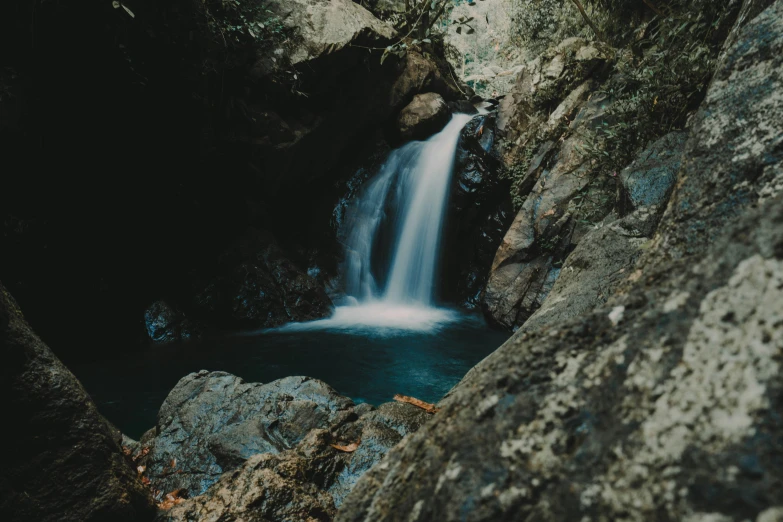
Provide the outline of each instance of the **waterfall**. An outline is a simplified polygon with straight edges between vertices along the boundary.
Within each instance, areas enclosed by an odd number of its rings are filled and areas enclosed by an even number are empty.
[[[440,241],[456,150],[462,128],[473,117],[463,114],[456,114],[443,130],[424,142],[411,142],[392,152],[378,176],[371,180],[354,205],[348,225],[353,227],[347,245],[345,267],[346,291],[360,303],[377,300],[392,304],[413,304],[425,307],[432,306]],[[396,229],[385,289],[381,291],[372,274],[373,257],[377,236],[386,218]]]
[[[457,146],[462,128],[473,118],[469,115],[455,114],[442,131],[425,141],[412,141],[391,152],[379,173],[368,181],[347,210],[343,233],[346,239],[343,275],[347,305],[337,307],[333,316],[324,320],[286,325],[285,329],[305,329],[338,328],[348,329],[385,327],[408,330],[431,330],[458,317],[454,311],[433,307],[439,248]]]

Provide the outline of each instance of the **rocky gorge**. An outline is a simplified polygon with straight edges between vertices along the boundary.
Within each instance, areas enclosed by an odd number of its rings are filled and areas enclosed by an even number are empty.
[[[667,2],[446,2],[425,33],[406,18],[409,2],[329,0],[131,3],[104,6],[19,0],[2,7],[4,62],[0,71],[0,142],[8,157],[0,197],[4,221],[0,265],[0,384],[10,408],[9,455],[0,475],[0,512],[3,520],[146,521],[616,520],[783,521],[783,17],[782,0]],[[398,149],[448,132],[454,114],[469,114],[458,133],[444,210],[434,302],[470,311],[510,335],[435,404],[399,396],[370,404],[306,375],[253,383],[218,368],[181,375],[137,441],[108,421],[68,366],[174,347],[178,356],[224,334],[328,322],[354,300],[345,280],[357,206]],[[379,225],[368,251],[389,258],[391,224]],[[368,270],[379,282],[392,277],[376,260]],[[395,216],[392,195],[376,213]]]

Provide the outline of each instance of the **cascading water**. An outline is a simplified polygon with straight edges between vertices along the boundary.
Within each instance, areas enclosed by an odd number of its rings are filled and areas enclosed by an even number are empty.
[[[344,277],[348,306],[338,306],[331,319],[299,324],[295,328],[348,327],[366,326],[426,330],[456,317],[454,312],[432,306],[440,241],[455,156],[461,130],[472,119],[471,115],[455,114],[443,130],[426,141],[411,142],[392,152],[378,175],[369,182],[348,211],[345,225],[350,231],[347,235]],[[384,231],[392,230],[393,246],[387,259],[374,259],[380,250],[377,244]],[[373,269],[381,265],[388,274],[385,283],[376,281]]]

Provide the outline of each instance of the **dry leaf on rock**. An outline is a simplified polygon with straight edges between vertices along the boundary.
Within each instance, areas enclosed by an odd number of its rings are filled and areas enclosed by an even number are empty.
[[[422,409],[430,413],[436,413],[440,409],[433,404],[425,402],[415,398],[402,395],[398,394],[393,397],[395,401],[406,403],[413,405]]]
[[[331,447],[343,452],[349,452],[347,453],[353,452],[357,450],[362,440],[346,445],[335,444],[331,444]]]

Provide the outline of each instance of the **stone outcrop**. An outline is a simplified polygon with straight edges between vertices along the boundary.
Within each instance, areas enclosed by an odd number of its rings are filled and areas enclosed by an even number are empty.
[[[460,303],[470,309],[477,309],[480,304],[480,295],[485,285],[490,266],[500,243],[513,218],[513,210],[509,193],[510,181],[502,177],[499,159],[494,155],[495,133],[495,114],[475,116],[462,131],[456,154],[451,192],[447,212],[443,251],[448,260],[442,267],[443,297],[447,300]]]
[[[604,303],[627,278],[655,232],[672,190],[680,166],[687,133],[677,132],[665,136],[643,151],[634,162],[620,173],[621,187],[620,204],[617,211],[628,214],[618,220],[616,213],[612,213],[583,237],[565,260],[555,283],[537,311],[523,323],[522,328],[528,330],[549,326],[582,314]]]
[[[191,283],[193,292],[188,301],[194,312],[194,318],[203,318],[209,323],[228,328],[269,328],[289,322],[312,320],[329,316],[332,310],[332,304],[321,284],[288,259],[270,234],[253,229],[249,229],[220,255],[214,264],[195,276]]]
[[[776,520],[780,518],[783,457],[781,414],[783,341],[783,174],[781,157],[783,66],[783,2],[777,1],[742,28],[735,44],[726,53],[691,128],[673,194],[655,236],[609,302],[582,316],[519,333],[467,375],[443,402],[441,412],[361,479],[337,516],[338,521],[509,520]]]
[[[596,48],[572,38],[531,64],[520,76],[515,91],[504,100],[499,109],[498,126],[504,141],[498,148],[508,167],[524,148],[533,156],[526,171],[520,175],[513,189],[521,200],[521,207],[495,255],[482,298],[482,308],[490,321],[507,328],[517,328],[540,307],[558,277],[564,259],[589,230],[589,223],[599,223],[612,211],[614,189],[612,180],[596,178],[596,164],[584,152],[590,141],[590,131],[606,123],[606,111],[612,101],[605,96],[588,97],[591,88],[595,86],[594,80],[581,80],[602,62]],[[551,113],[544,107],[555,106]]]
[[[98,412],[95,405],[77,380],[31,330],[16,302],[0,283],[0,343],[3,362],[0,372],[0,390],[3,394],[6,418],[15,425],[6,432],[3,439],[6,452],[0,472],[0,519],[10,522],[40,521],[45,522],[139,522],[151,519],[154,514],[152,499],[131,465],[121,453],[116,434]]]
[[[170,510],[159,513],[159,520],[330,520],[343,500],[361,476],[406,435],[419,429],[431,415],[410,404],[388,403],[376,408],[366,404],[356,405],[320,381],[303,377],[290,377],[266,384],[248,383],[228,373],[204,371],[185,376],[167,397],[159,413],[157,426],[144,435],[139,443],[128,445],[158,497],[172,491],[188,499]]]
[[[267,384],[247,383],[232,375],[221,372],[202,372],[183,377],[165,400],[159,412],[154,441],[148,445],[151,449],[145,461],[148,476],[158,490],[165,492],[183,488],[192,496],[201,494],[225,472],[238,467],[251,456],[258,453],[279,453],[296,445],[313,429],[324,428],[343,422],[350,413],[351,401],[339,395],[322,382],[300,377],[291,377]]]
[[[408,105],[402,109],[397,119],[397,129],[401,138],[405,140],[422,140],[439,131],[445,126],[449,119],[450,111],[444,99],[436,93],[417,94]]]
[[[186,341],[200,336],[200,328],[189,320],[182,311],[177,308],[170,305],[164,301],[157,301],[150,305],[144,313],[144,323],[145,331],[150,341],[157,343],[163,344],[180,341]]]

